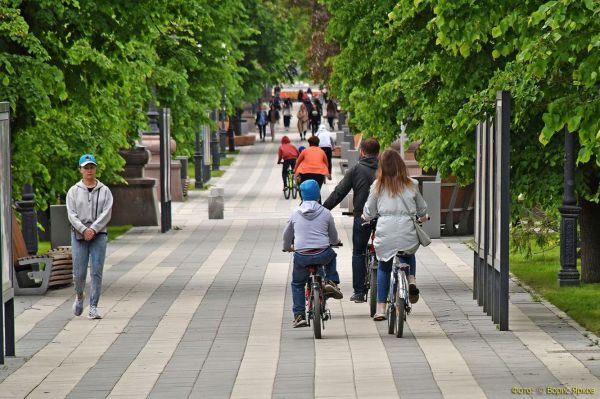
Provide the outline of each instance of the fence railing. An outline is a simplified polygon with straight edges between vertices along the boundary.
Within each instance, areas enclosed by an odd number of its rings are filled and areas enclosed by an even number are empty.
[[[474,275],[473,294],[478,303],[499,327],[502,332],[508,330],[508,303],[509,297],[508,286],[509,264],[509,172],[510,126],[510,109],[511,105],[509,93],[504,91],[498,91],[496,98],[495,118],[490,118],[478,124],[476,128],[476,149],[477,153],[475,185],[475,228]]]

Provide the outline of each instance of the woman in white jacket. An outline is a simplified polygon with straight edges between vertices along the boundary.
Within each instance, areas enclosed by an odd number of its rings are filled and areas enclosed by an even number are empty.
[[[375,321],[385,320],[385,310],[390,281],[393,259],[397,252],[402,251],[406,254],[401,257],[401,261],[410,266],[408,277],[410,298],[413,303],[417,301],[419,292],[415,281],[416,263],[415,253],[419,246],[417,235],[412,218],[417,217],[421,218],[426,215],[427,206],[418,189],[418,182],[408,177],[406,166],[398,152],[388,148],[381,155],[375,180],[370,189],[370,193],[363,210],[363,218],[368,221],[378,217],[374,243],[376,254],[379,261],[377,280],[377,312],[374,317]]]

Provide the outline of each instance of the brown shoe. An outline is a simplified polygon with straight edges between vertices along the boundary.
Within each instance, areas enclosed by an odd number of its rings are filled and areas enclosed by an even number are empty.
[[[409,300],[411,304],[417,303],[419,299],[419,295],[420,291],[419,290],[416,286],[416,284],[409,284]]]

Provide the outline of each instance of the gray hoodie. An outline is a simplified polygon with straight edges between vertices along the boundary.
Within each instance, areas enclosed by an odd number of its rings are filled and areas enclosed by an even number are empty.
[[[284,230],[283,239],[283,250],[289,250],[293,243],[294,250],[301,253],[303,250],[326,249],[332,244],[336,244],[339,240],[333,217],[330,211],[325,208],[316,201],[304,201],[291,215]]]
[[[82,181],[80,181],[70,188],[66,197],[68,217],[70,222],[74,229],[83,234],[88,225],[97,233],[106,233],[106,227],[110,220],[113,201],[112,195],[107,186],[97,180],[97,183],[91,193]]]

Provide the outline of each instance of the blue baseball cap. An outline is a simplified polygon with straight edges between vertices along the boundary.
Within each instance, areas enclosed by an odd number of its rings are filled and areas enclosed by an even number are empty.
[[[85,154],[81,156],[79,160],[79,167],[82,167],[88,164],[92,164],[97,165],[97,162],[95,156],[91,154]]]
[[[300,184],[300,189],[303,202],[304,201],[315,201],[319,200],[320,196],[320,188],[316,180],[310,179],[305,181]]]

